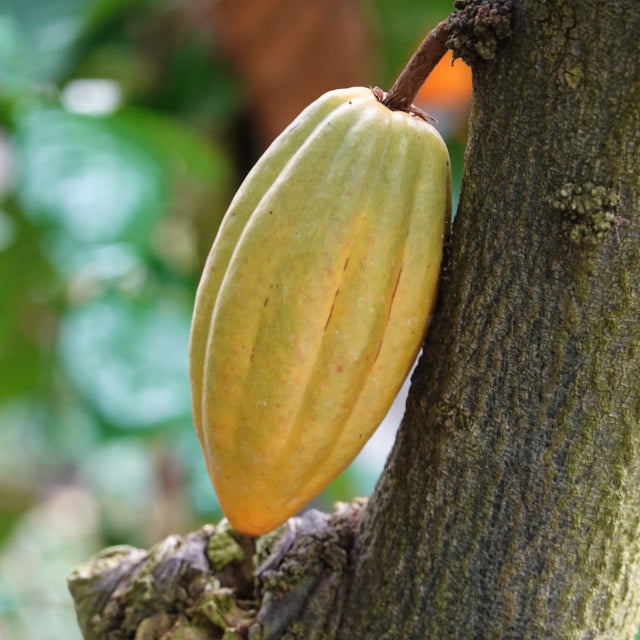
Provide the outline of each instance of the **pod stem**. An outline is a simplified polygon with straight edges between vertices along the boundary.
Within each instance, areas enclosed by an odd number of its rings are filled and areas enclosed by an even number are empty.
[[[449,19],[445,19],[429,32],[402,71],[389,91],[381,101],[386,106],[392,110],[410,111],[414,100],[426,79],[447,51],[446,43],[449,29]]]

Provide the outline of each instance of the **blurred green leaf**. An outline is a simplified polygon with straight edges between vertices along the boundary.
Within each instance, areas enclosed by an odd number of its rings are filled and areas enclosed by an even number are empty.
[[[12,15],[8,15],[0,9],[0,93],[5,93],[13,91],[19,91],[28,81],[31,70],[27,44],[25,36],[21,31],[18,22]]]
[[[224,213],[233,176],[230,160],[214,143],[200,137],[174,119],[140,109],[124,109],[110,116],[96,117],[68,113],[58,108],[38,108],[18,113],[16,141],[21,169],[18,191],[19,200],[30,218],[51,230],[47,255],[67,278],[80,271],[90,272],[99,278],[111,279],[122,276],[141,266],[137,259],[151,253],[154,227],[171,205],[169,195],[186,181],[192,195],[198,194],[198,207],[191,202],[192,213],[200,206],[207,209],[207,231],[211,226],[214,233]]]
[[[0,316],[0,401],[6,398],[31,392],[41,382],[42,370],[49,358],[52,346],[47,341],[52,315],[48,305],[55,289],[56,281],[50,268],[40,251],[41,233],[23,218],[14,203],[6,202],[4,210],[0,210],[0,219],[5,230],[4,246],[0,247],[0,273],[5,274],[0,280],[0,299],[2,303],[2,312]]]
[[[30,640],[35,637],[50,640],[81,640],[81,634],[78,628],[72,602],[65,587],[65,577],[73,566],[86,559],[101,544],[97,532],[97,511],[92,497],[81,488],[70,486],[49,487],[41,503],[32,508],[20,521],[9,539],[0,551],[0,591],[1,604],[5,609],[2,622],[7,624],[0,630],[9,632],[8,640]]]
[[[206,467],[205,461],[192,424],[189,429],[182,430],[179,441],[178,454],[183,468],[187,477],[187,491],[196,512],[202,517],[207,517],[212,520],[219,520],[223,515],[219,505],[210,479]]]
[[[148,444],[132,438],[121,438],[115,437],[102,442],[84,457],[80,464],[77,477],[83,487],[87,487],[95,498],[99,507],[102,533],[114,542],[125,541],[130,544],[139,544],[144,542],[144,531],[151,528],[154,513],[162,499],[152,451]]]
[[[0,9],[0,94],[23,93],[40,85],[48,85],[52,87],[61,81],[77,63],[77,57],[99,44],[99,32],[116,17],[133,8],[157,9],[162,4],[155,0],[4,0]]]
[[[6,249],[12,245],[13,245],[16,238],[16,224],[8,213],[0,209],[0,255]]]
[[[138,253],[127,242],[85,245],[79,243],[62,233],[50,237],[46,247],[46,251],[49,258],[59,269],[62,275],[69,279],[74,278],[76,287],[85,288],[91,290],[111,282],[117,282],[137,274],[142,278],[144,273],[144,265]]]
[[[133,43],[126,41],[108,41],[93,44],[77,62],[71,75],[71,79],[108,79],[114,82],[120,89],[124,104],[129,104],[147,98],[147,94],[155,88],[155,84],[161,80],[158,70],[148,58]]]
[[[190,415],[190,396],[188,372],[188,341],[190,325],[190,311],[174,303],[157,301],[147,305],[112,294],[73,310],[62,321],[59,344],[60,357],[70,379],[83,396],[106,422],[118,427],[143,429],[165,425],[177,420],[186,420]]]
[[[142,248],[146,245],[152,224],[162,213],[166,195],[164,169],[153,155],[114,130],[109,118],[96,118],[71,114],[58,109],[33,109],[19,114],[17,136],[21,170],[18,196],[26,212],[35,220],[49,223],[71,239],[81,243],[105,243],[124,239]]]
[[[204,138],[177,120],[148,110],[130,108],[121,111],[109,119],[114,132],[139,145],[173,168],[185,171],[195,178],[218,181],[222,183],[228,182],[232,174],[229,158],[213,141]]]
[[[223,59],[217,57],[211,47],[199,39],[190,38],[182,41],[173,53],[167,71],[163,93],[159,98],[159,103],[163,108],[178,112],[189,121],[209,127],[219,127],[230,122],[246,104],[245,88]]]
[[[47,414],[46,407],[34,397],[26,396],[24,398],[2,403],[0,407],[0,459],[2,474],[22,476],[21,469],[33,469],[43,472],[48,471],[42,466],[46,463],[47,453],[46,426]]]
[[[0,546],[24,512],[34,505],[50,474],[55,471],[58,461],[52,454],[48,446],[46,425],[47,413],[46,408],[34,398],[26,396],[22,398],[0,403]]]
[[[84,3],[89,5],[87,8],[87,30],[93,30],[101,27],[126,10],[136,8],[159,6],[162,4],[157,0],[91,0]]]
[[[70,63],[72,46],[81,33],[85,20],[84,14],[86,6],[86,0],[4,0],[0,9],[0,87],[4,86],[4,90],[28,83],[53,83]]]
[[[79,470],[79,477],[101,500],[106,497],[139,509],[145,505],[154,488],[154,473],[150,456],[149,448],[143,443],[130,439],[117,438],[102,444],[83,458]]]
[[[74,468],[101,442],[102,432],[102,426],[93,412],[80,400],[75,392],[57,372],[56,383],[50,391],[48,398],[46,425],[47,447],[56,463],[63,468]]]

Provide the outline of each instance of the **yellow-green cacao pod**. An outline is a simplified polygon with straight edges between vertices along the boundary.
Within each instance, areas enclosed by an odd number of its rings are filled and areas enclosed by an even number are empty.
[[[385,416],[419,351],[435,300],[445,231],[450,216],[450,169],[447,148],[435,128],[420,118],[384,107],[368,88],[353,88],[329,92],[312,104],[275,140],[244,181],[228,209],[206,264],[196,297],[190,345],[190,367],[194,424],[221,507],[234,528],[254,536],[273,529],[299,510],[350,463]]]

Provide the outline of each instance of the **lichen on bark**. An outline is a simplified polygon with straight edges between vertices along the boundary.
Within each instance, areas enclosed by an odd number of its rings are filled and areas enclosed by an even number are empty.
[[[623,219],[616,213],[620,198],[615,189],[587,182],[583,185],[570,183],[565,183],[548,198],[550,206],[565,217],[568,237],[572,240],[578,242],[598,241],[605,240],[610,234],[612,228],[616,228],[616,222],[621,223]]]
[[[208,555],[208,546],[217,549],[231,546],[229,528],[223,525],[217,529],[210,525],[184,537],[170,536],[147,551],[124,546],[108,548],[73,571],[68,580],[70,590],[74,598],[79,623],[85,640],[156,640],[218,640],[229,636],[240,638],[255,618],[252,601],[247,599],[246,568],[242,563],[245,553],[237,553],[242,546],[250,549],[252,542],[237,534],[234,553],[226,554],[224,564],[212,565]],[[214,554],[214,558],[219,561],[220,555]]]

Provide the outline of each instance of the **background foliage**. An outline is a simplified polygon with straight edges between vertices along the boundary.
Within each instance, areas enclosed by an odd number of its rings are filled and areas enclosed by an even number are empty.
[[[266,144],[288,120],[286,108],[302,109],[293,99],[341,85],[347,66],[354,84],[388,86],[421,37],[452,9],[449,0],[379,0],[353,4],[340,26],[330,3],[312,19],[300,14],[301,23],[325,36],[339,26],[349,47],[333,46],[338,55],[301,49],[300,29],[283,24],[284,49],[269,40],[269,29],[291,11],[277,13],[276,3],[236,2],[226,15],[216,15],[211,0],[4,0],[0,9],[0,633],[2,640],[70,640],[80,638],[64,579],[73,566],[108,544],[150,545],[168,533],[182,533],[221,517],[192,428],[187,370],[187,347],[192,303],[200,269],[233,191]],[[421,94],[422,106],[438,117],[454,159],[454,188],[459,184],[469,93],[469,74],[458,61],[453,72],[429,81]],[[333,501],[371,492],[403,408],[400,402],[366,452],[316,502],[326,510]],[[242,41],[241,25],[255,25],[259,55],[244,60],[234,44]],[[289,77],[282,72],[293,59],[305,69],[323,63],[322,71]],[[276,16],[266,16],[263,6],[271,5]],[[317,88],[319,77],[329,86]]]

